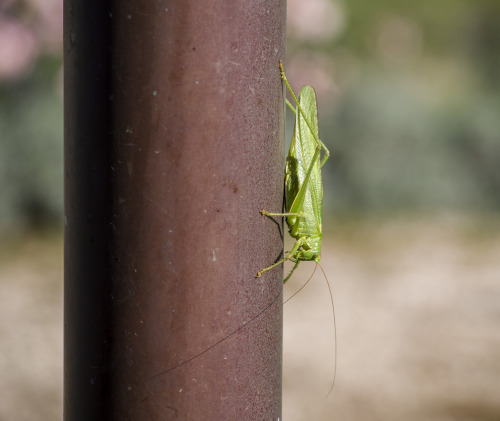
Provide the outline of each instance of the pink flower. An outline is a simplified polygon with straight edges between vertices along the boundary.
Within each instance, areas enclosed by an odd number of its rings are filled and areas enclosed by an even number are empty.
[[[26,72],[33,64],[38,55],[38,44],[34,35],[31,30],[20,22],[0,16],[0,79],[14,79]]]

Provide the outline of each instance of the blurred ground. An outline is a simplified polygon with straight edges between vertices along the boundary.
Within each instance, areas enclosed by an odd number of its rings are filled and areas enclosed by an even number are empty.
[[[500,420],[499,384],[500,380],[500,229],[498,220],[443,217],[431,220],[355,221],[339,228],[327,231],[322,263],[334,290],[338,345],[337,380],[332,394],[325,399],[332,379],[333,343],[331,330],[332,316],[326,287],[319,272],[303,292],[285,305],[284,421],[303,420],[407,420]],[[295,277],[296,286],[286,286],[290,292],[311,273],[312,267],[303,268],[302,276]]]
[[[61,236],[43,236],[23,239],[13,243],[3,244],[0,253],[0,386],[1,393],[0,406],[0,421],[20,420],[27,421],[57,420],[62,419],[62,372],[63,350],[63,257]]]
[[[337,379],[332,395],[325,398],[331,383],[333,366],[333,339],[331,307],[326,286],[318,270],[309,285],[285,306],[285,335],[283,417],[285,421],[306,420],[390,420],[500,420],[498,389],[500,374],[500,219],[443,217],[425,220],[402,218],[394,220],[351,221],[326,230],[322,264],[334,290],[338,346]],[[0,253],[0,389],[0,420],[40,421],[62,419],[62,241],[60,237],[45,237],[23,241]],[[313,269],[314,264],[303,264],[300,273],[287,284],[285,295],[289,295],[305,281]]]

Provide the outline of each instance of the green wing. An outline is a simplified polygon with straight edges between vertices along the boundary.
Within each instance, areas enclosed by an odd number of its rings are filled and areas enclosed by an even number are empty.
[[[300,92],[298,100],[307,122],[297,106],[295,129],[287,159],[286,168],[285,191],[285,201],[286,211],[290,213],[299,213],[305,215],[300,217],[292,216],[287,217],[287,222],[290,227],[292,236],[298,238],[307,235],[321,235],[322,229],[322,185],[319,140],[316,96],[313,88],[305,85]],[[299,217],[299,224],[296,223]]]

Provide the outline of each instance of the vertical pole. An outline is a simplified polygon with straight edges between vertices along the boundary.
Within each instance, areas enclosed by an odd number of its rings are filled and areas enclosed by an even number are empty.
[[[286,3],[282,0],[263,1],[169,0],[101,1],[65,0],[65,379],[64,420],[281,420],[282,313],[281,308],[282,270],[272,270],[256,280],[255,273],[279,258],[282,251],[282,226],[259,214],[260,209],[281,210],[283,189],[283,99],[278,64],[284,57]],[[201,353],[244,324],[243,328],[205,353]],[[261,316],[244,325],[265,308]]]

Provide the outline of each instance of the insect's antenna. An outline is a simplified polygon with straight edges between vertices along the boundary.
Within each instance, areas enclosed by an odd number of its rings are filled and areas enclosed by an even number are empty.
[[[283,302],[283,306],[285,304],[297,295],[300,291],[306,287],[313,277],[318,266],[319,266],[323,274],[327,284],[329,291],[332,307],[332,312],[334,328],[334,368],[333,379],[329,390],[326,396],[327,398],[333,390],[335,384],[337,367],[337,347],[336,324],[336,319],[335,315],[333,295],[331,287],[324,271],[324,270],[318,261],[312,273],[306,282],[296,291],[288,298]]]
[[[154,375],[150,377],[150,380],[160,376],[168,373],[176,369],[181,367],[213,349],[218,345],[231,337],[258,318],[266,311],[282,296],[283,288],[281,288],[280,291],[274,299],[262,310],[257,314],[245,322],[232,332],[201,352],[194,356],[168,369]]]
[[[283,302],[283,306],[285,304],[298,294],[301,290],[305,288],[311,280],[314,275],[315,271],[316,271],[317,265],[316,265],[312,273],[306,282],[296,291],[288,298]]]
[[[332,312],[334,328],[334,354],[335,352],[334,361],[334,370],[333,379],[329,390],[326,396],[327,398],[333,390],[335,384],[337,369],[337,346],[336,321],[334,303],[332,290],[330,284],[322,267],[318,262],[318,264],[323,274],[328,287],[332,306]]]

